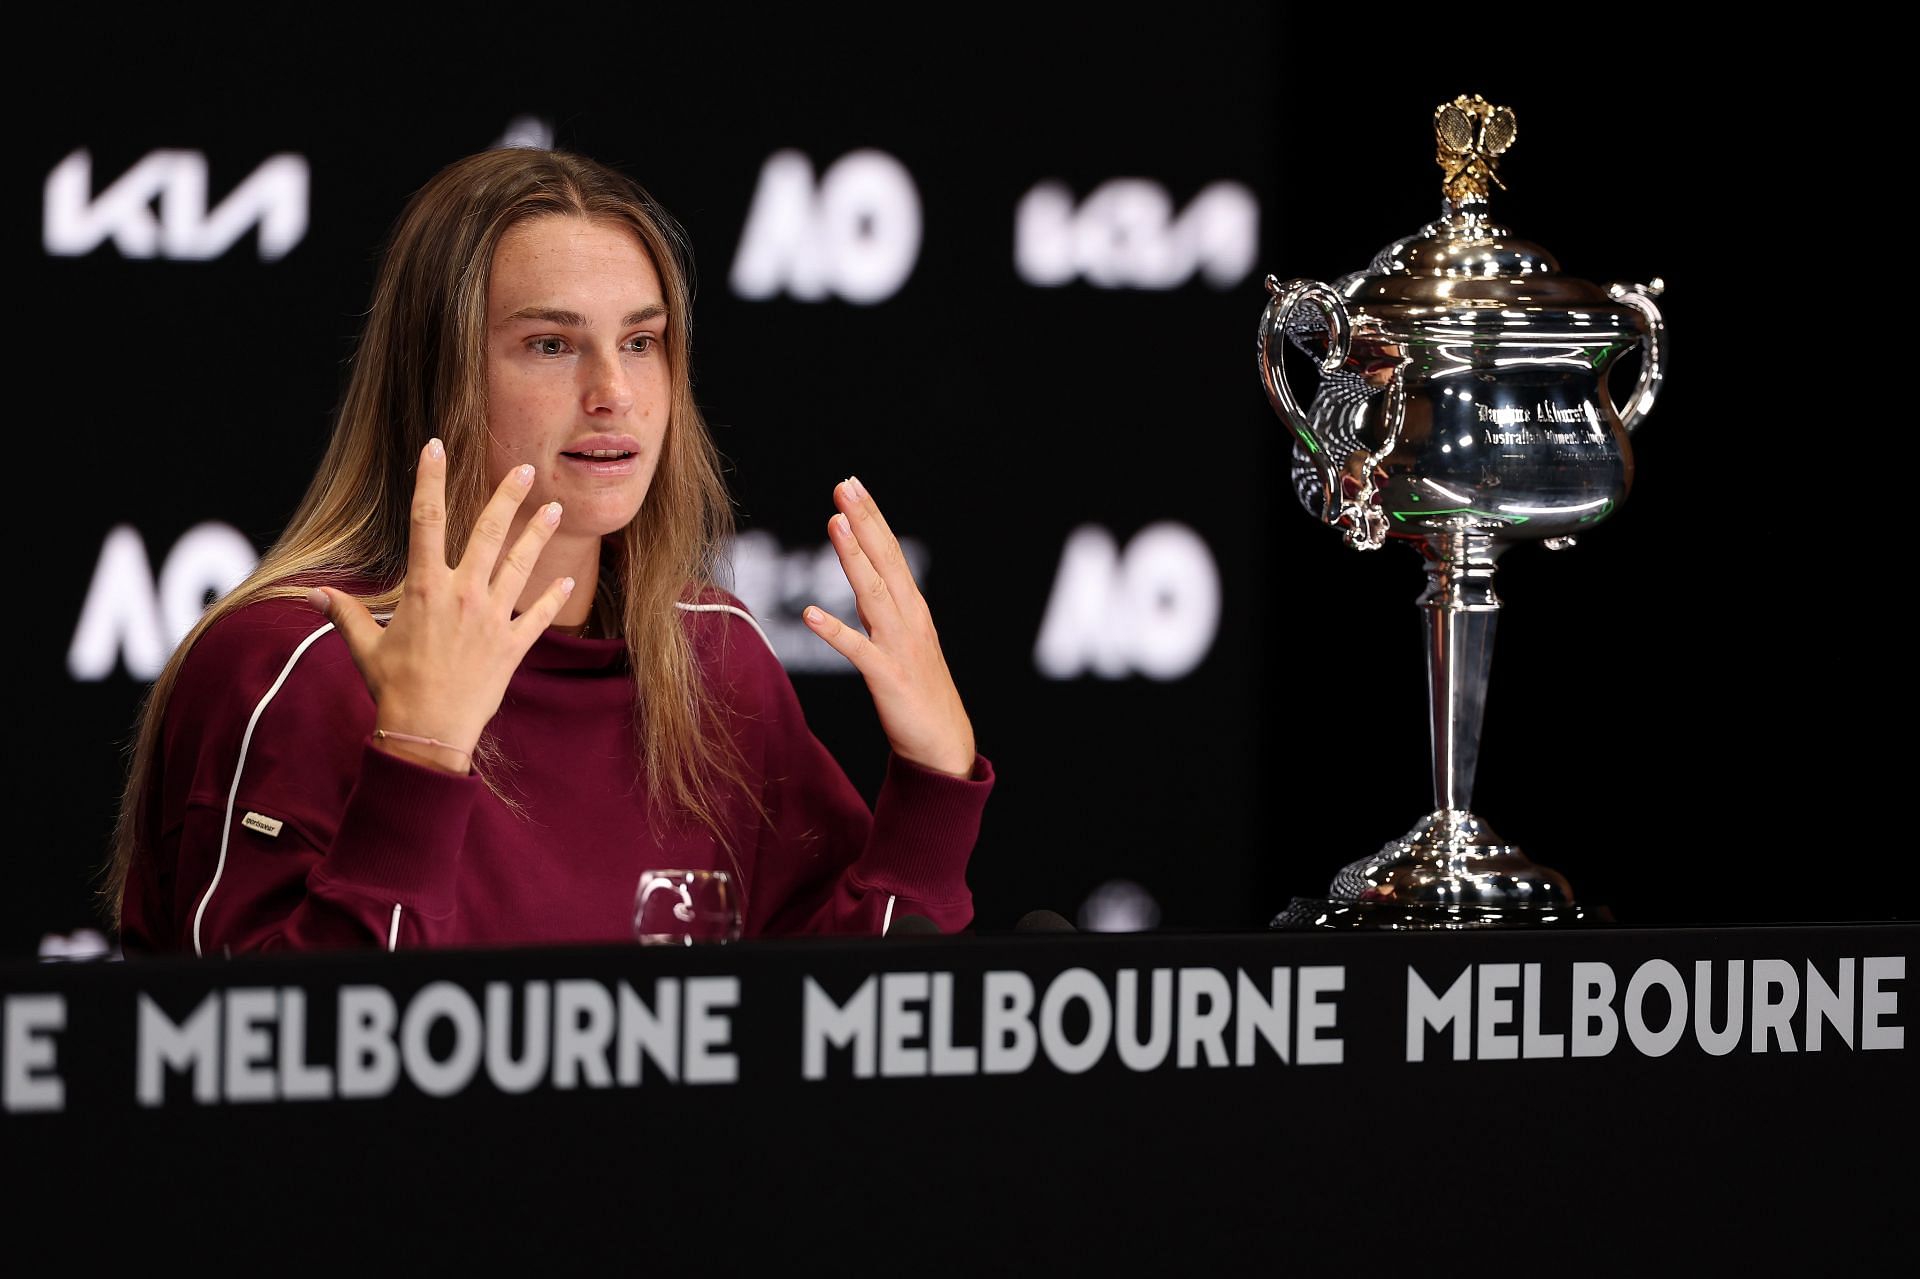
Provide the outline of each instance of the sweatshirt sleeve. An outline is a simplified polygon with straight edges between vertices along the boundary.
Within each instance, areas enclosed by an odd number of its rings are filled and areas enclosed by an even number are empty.
[[[214,955],[259,951],[434,944],[436,925],[450,919],[461,848],[481,781],[438,771],[389,754],[371,744],[374,705],[340,638],[301,606],[274,601],[242,609],[209,629],[186,658],[165,709],[154,783],[147,795],[123,907],[122,942],[127,952],[183,952]]]
[[[949,934],[970,925],[974,909],[965,874],[995,777],[990,762],[977,755],[969,777],[950,777],[892,755],[872,809],[834,758],[808,727],[793,684],[763,638],[737,619],[728,638],[733,685],[751,688],[750,709],[735,708],[736,735],[750,761],[758,758],[764,811],[746,891],[747,936],[826,933],[881,935],[906,915],[921,916]]]

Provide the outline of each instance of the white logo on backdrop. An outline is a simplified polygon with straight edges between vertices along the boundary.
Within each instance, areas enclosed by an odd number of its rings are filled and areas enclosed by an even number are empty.
[[[73,679],[87,682],[104,680],[121,664],[134,679],[152,680],[211,600],[227,593],[253,571],[259,557],[246,537],[230,525],[210,520],[187,530],[168,552],[156,581],[141,535],[130,525],[115,526],[106,537],[68,652],[67,666]]]
[[[783,666],[790,671],[853,674],[855,669],[806,625],[801,615],[807,604],[817,604],[850,625],[860,625],[851,587],[830,543],[785,549],[771,532],[756,529],[738,533],[732,542],[730,588],[760,623]],[[902,549],[917,581],[924,585],[929,552],[917,539],[901,538]]]
[[[1074,679],[1089,670],[1101,678],[1120,679],[1136,673],[1162,681],[1181,678],[1195,669],[1210,651],[1218,628],[1222,594],[1218,570],[1207,544],[1190,527],[1163,521],[1140,530],[1122,551],[1105,528],[1088,524],[1073,531],[1065,545],[1035,648],[1035,666],[1048,679]]]
[[[827,169],[816,185],[810,160],[798,150],[784,150],[769,157],[763,167],[731,273],[733,292],[746,298],[767,299],[782,293],[813,302],[834,295],[854,303],[871,304],[886,300],[901,288],[916,264],[923,232],[920,194],[902,162],[879,150],[865,149],[846,154]]]
[[[1078,925],[1085,932],[1130,932],[1150,930],[1159,924],[1161,916],[1160,907],[1149,891],[1133,880],[1117,879],[1104,882],[1091,891],[1078,912]]]
[[[98,930],[81,926],[69,934],[47,933],[41,938],[38,948],[38,959],[48,962],[80,961],[103,958],[121,958],[118,949]]]
[[[1060,182],[1043,182],[1030,190],[1017,207],[1015,219],[1015,267],[1022,281],[1052,288],[1082,278],[1096,287],[1162,290],[1180,287],[1198,273],[1212,286],[1222,290],[1238,284],[1254,269],[1258,248],[1259,203],[1245,186],[1231,181],[1218,181],[1201,190],[1177,216],[1167,188],[1149,179],[1115,178],[1096,187],[1076,209],[1071,191]]]
[[[494,149],[521,147],[540,149],[552,149],[555,139],[555,131],[551,122],[533,115],[522,115],[513,118],[494,145]]]
[[[284,152],[267,158],[216,207],[207,209],[208,161],[201,151],[153,150],[98,195],[92,195],[92,160],[85,149],[71,153],[48,174],[44,190],[43,245],[49,256],[83,256],[110,238],[123,257],[209,260],[221,256],[251,229],[258,227],[258,256],[267,262],[282,258],[305,236],[309,216],[309,166],[304,156]]]

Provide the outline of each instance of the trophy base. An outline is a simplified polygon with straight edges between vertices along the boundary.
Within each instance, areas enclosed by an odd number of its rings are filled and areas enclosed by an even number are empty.
[[[1268,925],[1275,929],[1352,929],[1437,930],[1579,926],[1611,922],[1607,912],[1578,904],[1564,875],[1538,865],[1467,810],[1442,810],[1430,814],[1403,837],[1389,842],[1377,854],[1346,866],[1336,875],[1326,898],[1296,898]]]
[[[1401,904],[1353,899],[1296,897],[1268,923],[1271,931],[1424,931],[1588,927],[1611,923],[1610,911],[1573,904],[1556,909]]]

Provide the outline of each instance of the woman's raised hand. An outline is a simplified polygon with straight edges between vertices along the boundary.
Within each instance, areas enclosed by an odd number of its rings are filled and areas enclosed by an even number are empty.
[[[864,634],[817,606],[809,606],[803,615],[811,628],[853,665],[864,678],[894,753],[926,768],[956,776],[969,776],[976,756],[973,730],[945,661],[926,603],[916,584],[897,538],[857,478],[849,478],[833,490],[839,512],[829,522],[829,535],[853,591]]]
[[[380,743],[391,751],[452,771],[467,771],[467,759],[452,760],[454,752],[469,757],[525,653],[555,617],[575,586],[571,578],[559,578],[521,615],[512,611],[561,515],[558,502],[536,511],[510,549],[501,554],[516,511],[530,489],[532,466],[511,469],[478,517],[458,567],[446,564],[445,451],[438,439],[431,441],[419,460],[412,504],[408,572],[392,618],[383,628],[358,600],[336,589],[318,588],[308,598],[336,624],[377,706],[376,729],[436,740],[450,749],[382,738]]]

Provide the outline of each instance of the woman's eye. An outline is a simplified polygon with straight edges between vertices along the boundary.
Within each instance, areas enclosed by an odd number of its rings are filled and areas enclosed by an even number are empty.
[[[658,339],[653,334],[638,334],[629,340],[630,348],[641,353],[645,353],[654,349],[658,343]]]
[[[556,337],[540,337],[532,340],[529,345],[538,355],[553,356],[564,353],[565,347],[564,341]]]

